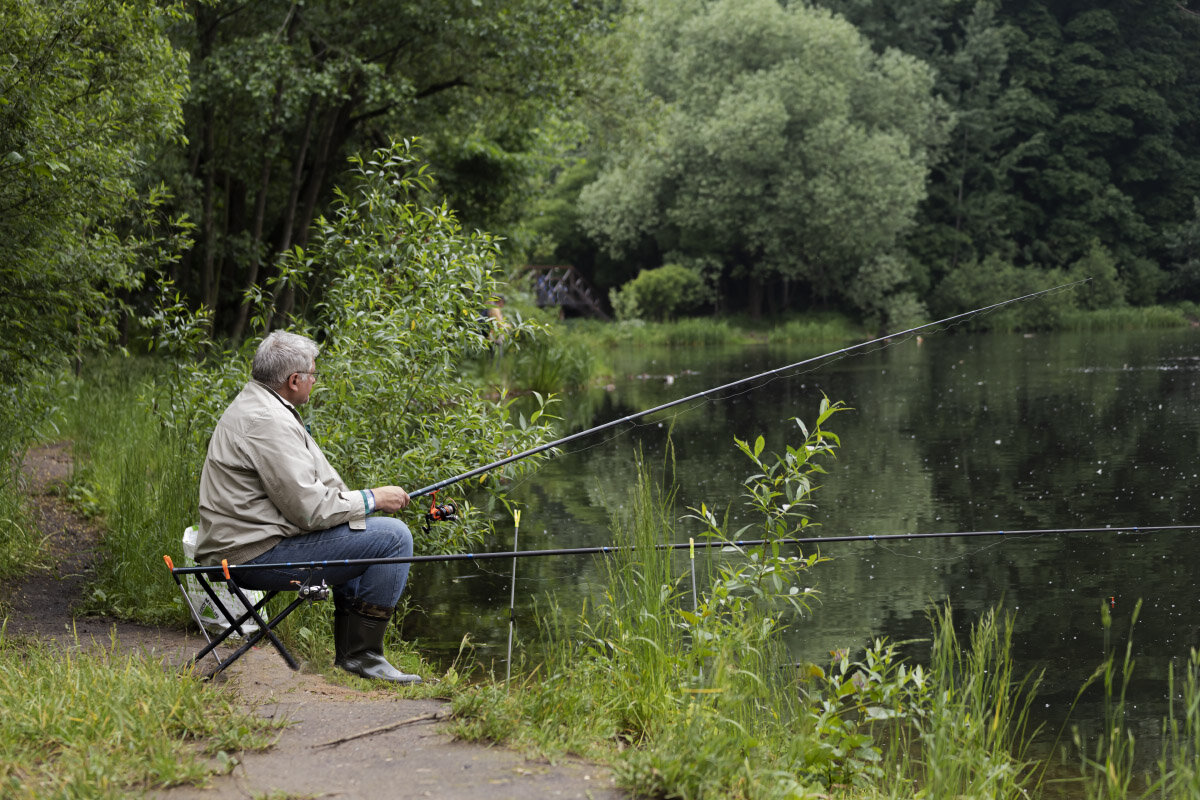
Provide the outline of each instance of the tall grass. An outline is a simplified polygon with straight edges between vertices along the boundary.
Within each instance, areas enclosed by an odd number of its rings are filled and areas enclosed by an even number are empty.
[[[1200,798],[1200,650],[1192,648],[1181,686],[1177,682],[1174,666],[1170,669],[1168,684],[1169,695],[1172,699],[1167,718],[1163,721],[1162,750],[1157,763],[1159,778],[1158,793],[1160,797],[1180,800]]]
[[[567,339],[582,341],[597,349],[612,349],[631,346],[666,346],[671,347],[745,345],[765,342],[783,343],[855,340],[863,337],[864,331],[848,318],[838,314],[815,313],[778,318],[753,319],[746,317],[698,317],[658,323],[633,320],[616,323],[602,323],[592,320],[572,320],[560,328]]]
[[[770,328],[765,335],[767,340],[773,343],[838,342],[851,341],[865,338],[863,329],[848,318],[839,315],[819,314],[791,319]]]
[[[1011,654],[1013,625],[1012,617],[1000,618],[990,610],[972,627],[967,647],[963,648],[955,632],[949,607],[935,610],[931,616],[933,635],[931,661],[926,682],[918,691],[920,713],[910,715],[906,729],[899,740],[909,745],[893,751],[893,755],[915,753],[916,757],[904,757],[895,770],[902,778],[891,790],[911,784],[922,787],[931,797],[1025,798],[1037,783],[1035,764],[1026,756],[1028,744],[1034,732],[1028,728],[1029,710],[1040,679],[1016,676]]]
[[[1187,326],[1190,322],[1186,310],[1180,307],[1149,306],[1151,307],[1134,307],[1093,310],[1068,310],[1061,313],[1058,326],[1060,330],[1083,332],[1157,329]]]
[[[765,617],[749,614],[703,631],[684,625],[680,609],[691,609],[689,577],[669,552],[654,546],[674,539],[674,491],[653,481],[643,469],[625,518],[614,523],[620,544],[631,549],[619,551],[606,562],[607,589],[597,604],[570,621],[553,605],[541,617],[547,639],[547,659],[515,687],[485,686],[460,695],[455,702],[460,737],[514,740],[549,750],[577,752],[615,759],[619,783],[640,795],[691,797],[765,796],[781,785],[780,765],[804,760],[813,726],[801,713],[792,678],[794,670]]]
[[[498,348],[477,358],[474,367],[481,382],[486,385],[499,386],[509,392],[536,392],[546,395],[587,386],[595,369],[595,360],[592,351],[581,342],[569,340],[551,341],[543,339],[516,350],[505,351]]]
[[[22,482],[20,460],[24,448],[6,447],[0,442],[0,580],[27,572],[31,566],[40,562],[39,549],[40,536],[27,506]]]
[[[1081,757],[1081,770],[1085,795],[1090,800],[1124,800],[1131,797],[1170,800],[1193,800],[1200,797],[1200,651],[1192,647],[1180,686],[1174,665],[1169,668],[1168,685],[1169,704],[1167,717],[1163,721],[1158,755],[1151,768],[1141,767],[1137,753],[1139,743],[1126,717],[1129,706],[1128,693],[1135,671],[1132,633],[1142,606],[1139,600],[1131,616],[1129,636],[1121,653],[1107,645],[1113,619],[1106,604],[1101,606],[1101,620],[1109,654],[1080,691],[1080,695],[1093,684],[1100,683],[1104,692],[1104,726],[1089,743],[1080,731],[1075,731],[1075,743]]]
[[[82,380],[73,383],[64,402],[64,433],[74,441],[75,469],[72,492],[103,519],[103,555],[88,603],[95,610],[152,623],[182,620],[187,613],[161,559],[165,553],[180,561],[182,530],[196,522],[199,463],[178,431],[164,427],[140,398],[161,375],[162,364],[122,360],[90,363]]]
[[[145,788],[200,782],[215,770],[233,766],[229,753],[266,747],[271,739],[271,723],[251,713],[237,710],[225,693],[190,674],[177,674],[139,656],[117,654],[115,647],[89,651],[63,650],[39,642],[10,638],[0,631],[0,796],[7,798],[125,798]]]

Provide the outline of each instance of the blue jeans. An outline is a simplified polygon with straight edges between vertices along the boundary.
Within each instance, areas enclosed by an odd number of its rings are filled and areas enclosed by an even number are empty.
[[[250,589],[277,590],[294,588],[293,581],[310,584],[322,580],[331,585],[336,603],[371,616],[386,616],[397,605],[407,579],[410,564],[351,565],[255,570],[239,570],[236,577],[238,585]],[[245,563],[254,564],[408,557],[413,555],[413,539],[407,526],[397,518],[367,517],[365,530],[352,530],[345,524],[328,529],[285,538],[269,551]]]

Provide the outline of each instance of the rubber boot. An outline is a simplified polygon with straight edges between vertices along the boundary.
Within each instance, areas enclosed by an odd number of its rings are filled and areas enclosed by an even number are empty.
[[[403,684],[415,684],[423,682],[419,676],[403,673],[391,665],[383,655],[383,640],[391,619],[364,616],[348,609],[335,607],[334,619],[335,665],[358,676]]]

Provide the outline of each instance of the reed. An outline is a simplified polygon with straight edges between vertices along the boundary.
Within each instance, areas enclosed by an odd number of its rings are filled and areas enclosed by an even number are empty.
[[[762,343],[790,343],[836,341],[850,341],[863,338],[865,332],[846,316],[824,313],[757,319],[742,317],[695,317],[666,322],[648,322],[633,320],[616,323],[602,323],[592,320],[573,320],[557,328],[559,339],[583,341],[595,349],[612,349],[631,346],[659,346],[674,347],[744,345]]]
[[[766,338],[770,343],[836,342],[854,341],[864,338],[864,331],[848,318],[838,315],[819,314],[808,317],[794,318],[772,327],[766,333]]]
[[[1167,718],[1163,721],[1162,748],[1157,764],[1159,777],[1158,796],[1172,800],[1200,797],[1200,651],[1192,648],[1180,686],[1172,664],[1169,674],[1168,688],[1171,702]]]
[[[908,787],[920,786],[932,797],[1028,798],[1039,782],[1034,762],[1027,756],[1028,744],[1035,732],[1029,728],[1029,709],[1041,678],[1016,676],[1011,654],[1013,625],[1011,616],[1000,618],[994,610],[985,613],[972,628],[966,648],[958,640],[949,606],[931,613],[933,635],[931,657],[926,680],[917,687],[911,699],[918,703],[919,712],[908,716],[907,723],[898,740],[903,746],[892,749],[892,758],[900,757],[891,772],[901,778],[890,786],[892,797],[908,796]]]
[[[1081,690],[1081,694],[1093,681],[1100,680],[1104,688],[1104,728],[1096,738],[1090,752],[1079,731],[1075,732],[1075,742],[1082,756],[1082,769],[1088,797],[1097,800],[1118,800],[1129,797],[1134,790],[1135,774],[1136,738],[1126,721],[1127,692],[1134,673],[1135,663],[1132,653],[1132,635],[1130,635],[1119,664],[1114,651],[1110,654]],[[1106,643],[1111,629],[1111,616],[1108,606],[1102,602],[1101,611]],[[1130,629],[1134,627],[1142,606],[1139,599],[1131,618]]]
[[[1130,797],[1169,800],[1193,800],[1200,797],[1200,652],[1192,648],[1180,683],[1173,664],[1169,669],[1168,692],[1170,699],[1167,716],[1163,721],[1158,756],[1150,767],[1144,767],[1138,753],[1139,742],[1126,718],[1128,705],[1127,694],[1137,664],[1133,656],[1133,632],[1142,604],[1139,600],[1131,617],[1129,635],[1121,652],[1109,647],[1108,637],[1112,626],[1112,618],[1107,605],[1101,603],[1101,620],[1109,654],[1080,691],[1080,695],[1093,684],[1102,684],[1104,695],[1104,727],[1090,739],[1077,729],[1074,733],[1075,744],[1081,758],[1081,777],[1087,800],[1125,800]]]

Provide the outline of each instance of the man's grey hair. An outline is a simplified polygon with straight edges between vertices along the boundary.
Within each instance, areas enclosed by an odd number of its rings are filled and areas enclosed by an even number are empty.
[[[282,386],[293,373],[310,371],[319,351],[318,344],[305,336],[283,331],[273,331],[260,344],[253,359],[251,372],[252,378],[269,387],[276,389]]]

